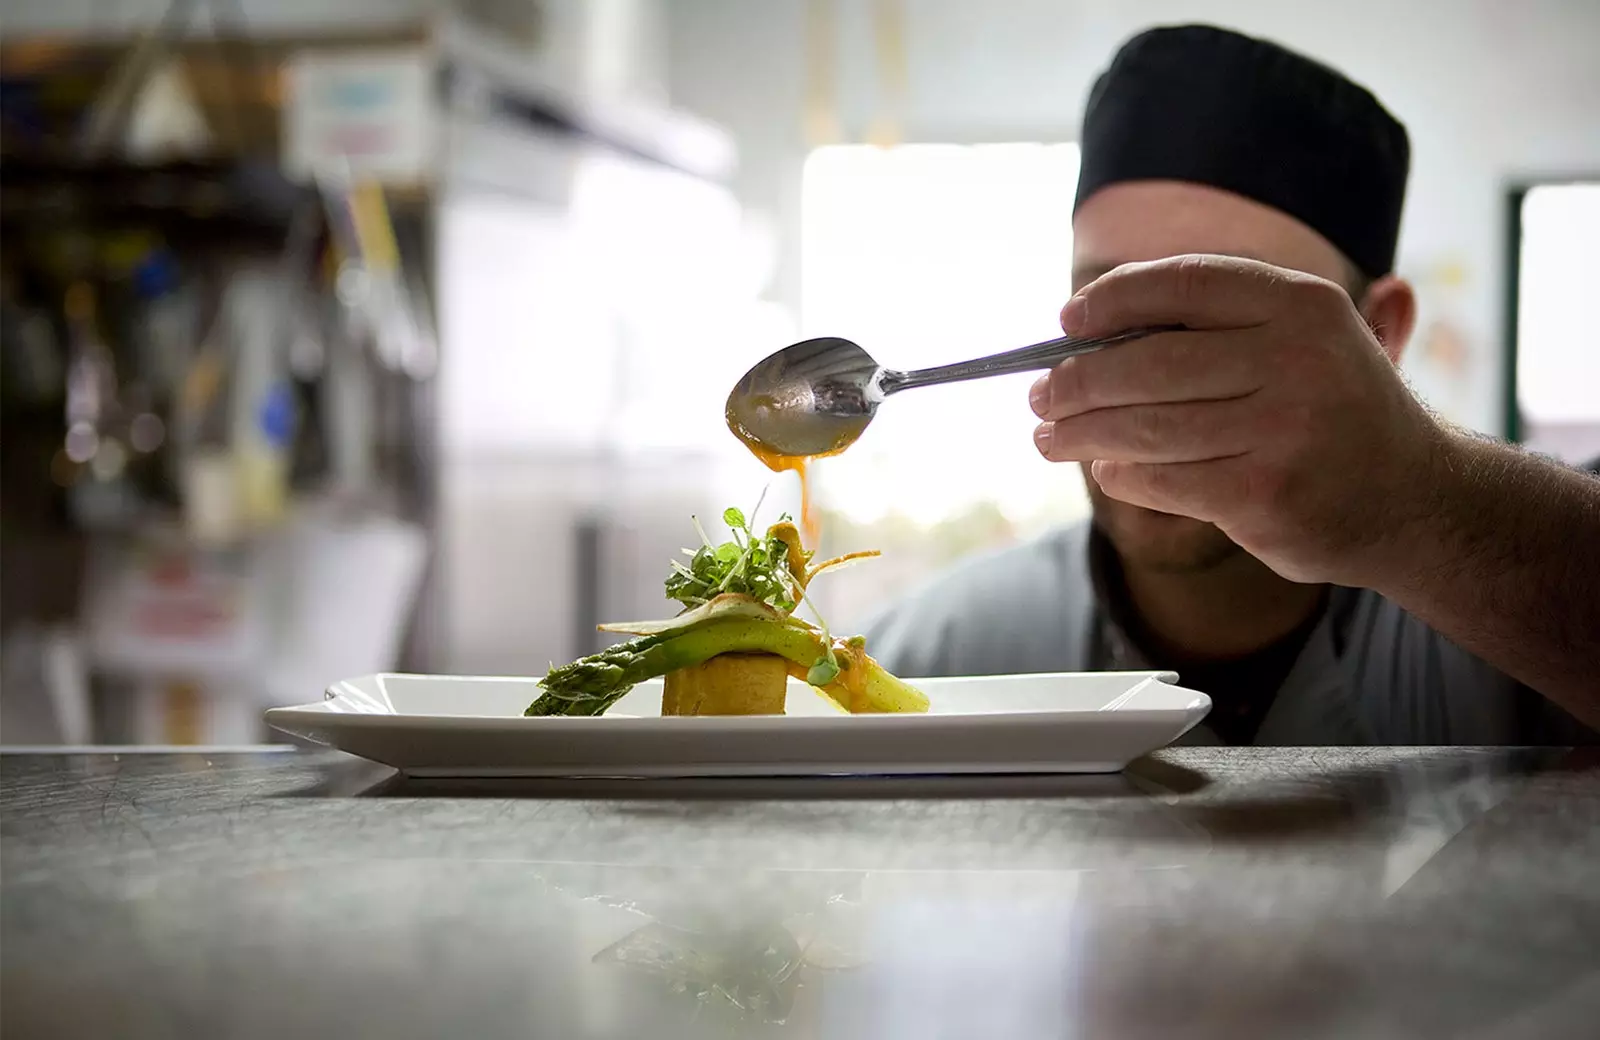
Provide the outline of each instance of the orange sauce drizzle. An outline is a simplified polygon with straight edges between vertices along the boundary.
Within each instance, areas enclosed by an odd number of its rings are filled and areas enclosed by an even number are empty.
[[[843,452],[857,440],[866,426],[867,420],[863,419],[859,426],[845,430],[829,450],[810,456],[785,455],[775,452],[756,438],[739,419],[730,407],[724,413],[729,428],[757,459],[774,472],[794,471],[800,479],[802,499],[802,527],[807,542],[814,547],[820,547],[821,529],[820,511],[815,503],[809,464],[816,459],[834,456]]]

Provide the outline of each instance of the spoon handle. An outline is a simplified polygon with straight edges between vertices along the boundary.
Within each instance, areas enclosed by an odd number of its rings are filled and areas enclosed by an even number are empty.
[[[885,396],[905,389],[984,378],[992,376],[1052,368],[1067,358],[1158,333],[1179,330],[1182,326],[1158,326],[1127,331],[1108,336],[1083,338],[1066,336],[972,360],[911,371],[884,370],[877,384]]]

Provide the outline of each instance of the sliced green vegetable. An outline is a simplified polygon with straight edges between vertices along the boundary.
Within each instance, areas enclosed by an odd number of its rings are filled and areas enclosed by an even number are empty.
[[[826,686],[836,680],[840,674],[841,670],[837,660],[830,655],[825,657],[818,661],[809,668],[806,677],[806,682],[810,685],[818,687]]]

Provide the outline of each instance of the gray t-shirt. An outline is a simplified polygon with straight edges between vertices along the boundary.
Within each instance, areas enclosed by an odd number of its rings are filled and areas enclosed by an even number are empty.
[[[1256,732],[1257,745],[1425,744],[1430,745],[1559,745],[1600,743],[1600,735],[1373,591],[1332,587],[1325,607]],[[1143,659],[1108,616],[1091,567],[1091,526],[1087,522],[1055,531],[1035,541],[967,561],[938,576],[866,628],[868,651],[890,671],[905,678],[1103,670],[1141,670],[1165,666]],[[1216,743],[1216,735],[1202,723],[1184,742]]]

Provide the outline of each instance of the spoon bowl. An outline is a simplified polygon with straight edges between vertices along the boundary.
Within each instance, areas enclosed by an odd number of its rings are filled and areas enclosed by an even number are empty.
[[[761,457],[817,457],[840,453],[857,439],[867,426],[885,395],[879,381],[885,371],[863,348],[846,339],[827,337],[801,341],[775,353],[751,369],[737,383],[727,399],[726,416],[729,428]]]

